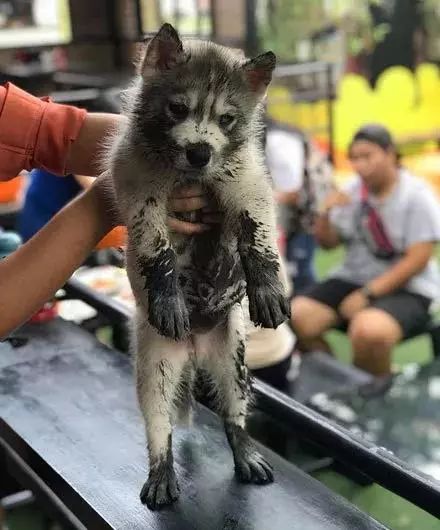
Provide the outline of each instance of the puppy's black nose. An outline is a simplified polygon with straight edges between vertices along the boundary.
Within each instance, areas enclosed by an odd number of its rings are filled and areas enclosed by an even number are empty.
[[[186,154],[188,162],[195,168],[201,168],[205,166],[209,163],[211,156],[211,149],[209,145],[205,143],[200,143],[198,144],[193,144],[187,147]]]

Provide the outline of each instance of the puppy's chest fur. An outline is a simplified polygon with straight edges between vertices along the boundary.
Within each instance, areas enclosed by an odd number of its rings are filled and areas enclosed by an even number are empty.
[[[176,265],[178,281],[183,293],[190,315],[191,327],[193,331],[201,331],[211,329],[226,318],[232,306],[244,298],[246,291],[246,283],[243,269],[238,251],[237,239],[235,235],[226,233],[223,226],[219,224],[206,233],[191,237],[172,235],[170,241],[176,253]]]

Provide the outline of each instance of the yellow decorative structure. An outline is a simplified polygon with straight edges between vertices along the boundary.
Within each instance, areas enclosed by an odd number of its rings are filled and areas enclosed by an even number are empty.
[[[392,67],[383,72],[373,90],[362,76],[351,74],[345,75],[339,84],[337,98],[334,103],[334,138],[336,158],[336,167],[342,170],[347,168],[345,153],[350,140],[357,129],[364,124],[370,122],[381,123],[390,129],[398,144],[418,143],[418,152],[431,152],[437,148],[436,139],[440,139],[440,70],[435,64],[421,64],[414,73],[403,67]],[[328,144],[328,138],[326,132],[327,122],[326,105],[324,101],[297,104],[294,100],[294,94],[286,87],[277,85],[270,89],[268,96],[268,112],[274,118],[284,123],[297,126],[309,132],[319,143]],[[440,181],[440,167],[436,172]]]

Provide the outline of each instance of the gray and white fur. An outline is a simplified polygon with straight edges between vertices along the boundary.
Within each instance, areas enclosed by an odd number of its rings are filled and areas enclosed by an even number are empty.
[[[172,443],[172,426],[174,419],[189,419],[196,370],[201,369],[209,378],[233,454],[237,476],[242,481],[261,484],[273,481],[272,468],[258,452],[244,429],[251,388],[245,357],[245,332],[242,300],[248,296],[250,318],[256,325],[275,328],[288,317],[289,308],[279,276],[280,267],[275,235],[275,215],[271,189],[260,146],[262,102],[275,64],[275,55],[269,52],[249,61],[233,50],[208,42],[192,40],[182,42],[172,26],[165,24],[145,46],[137,78],[128,93],[126,113],[128,121],[115,137],[110,152],[110,166],[119,207],[128,229],[127,268],[137,305],[134,343],[139,404],[145,419],[149,454],[149,475],[141,493],[141,500],[153,510],[178,499],[179,490],[173,466]],[[189,237],[170,233],[167,227],[167,203],[175,187],[198,182],[224,216],[223,222],[205,234]]]

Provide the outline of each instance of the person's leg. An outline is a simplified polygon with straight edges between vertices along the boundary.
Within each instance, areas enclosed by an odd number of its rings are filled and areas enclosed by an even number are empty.
[[[301,351],[309,351],[313,349],[320,349],[325,348],[324,333],[338,324],[340,320],[336,308],[340,305],[341,301],[359,286],[337,279],[330,279],[314,286],[302,295],[295,297],[292,301],[292,317],[291,322],[298,339]]]
[[[354,355],[354,363],[361,368],[375,375],[386,375],[391,373],[391,357],[392,349],[399,341],[422,331],[429,320],[429,312],[430,300],[420,295],[401,290],[375,300],[369,308],[360,312],[352,319],[349,329]]]
[[[293,330],[297,336],[299,349],[302,351],[310,351],[316,349],[327,349],[323,334],[338,323],[338,316],[335,310],[324,304],[306,296],[298,296],[293,299],[292,304],[292,315],[291,319]]]
[[[391,373],[391,356],[392,348],[402,339],[403,335],[402,330],[397,320],[388,313],[381,309],[372,307],[361,311],[351,320],[348,333],[352,344],[353,352],[353,361],[356,366],[376,376],[384,376]]]

